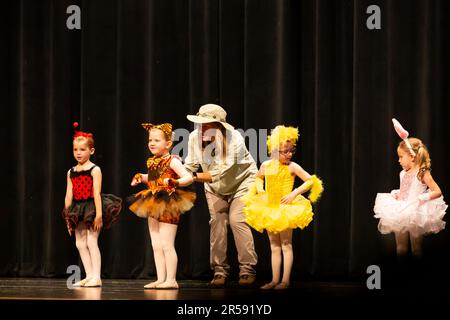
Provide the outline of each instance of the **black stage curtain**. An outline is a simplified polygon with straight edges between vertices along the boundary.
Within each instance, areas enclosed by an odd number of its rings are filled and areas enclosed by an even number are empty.
[[[172,122],[175,128],[194,129],[185,115],[195,113],[203,103],[218,103],[228,111],[228,121],[239,129],[269,129],[278,124],[299,126],[301,135],[295,160],[309,172],[318,174],[326,183],[323,198],[315,207],[314,222],[304,230],[294,232],[294,258],[293,279],[348,279],[365,275],[367,267],[396,255],[393,235],[383,236],[378,232],[372,209],[377,192],[387,192],[399,186],[396,146],[399,140],[392,127],[391,118],[397,117],[413,135],[422,138],[429,148],[433,159],[433,175],[448,201],[450,178],[444,167],[450,160],[446,149],[448,145],[450,50],[448,39],[450,3],[444,0],[373,1],[363,0],[152,0],[9,0],[3,2],[0,17],[0,88],[2,153],[1,157],[0,276],[65,276],[67,266],[80,263],[74,239],[69,237],[60,214],[64,201],[67,170],[75,164],[72,154],[72,122],[79,121],[83,130],[92,131],[96,139],[96,153],[93,159],[103,170],[103,191],[125,197],[137,191],[128,185],[134,173],[144,171],[148,153],[146,132],[139,126],[141,122]],[[146,221],[135,216],[125,207],[119,223],[100,235],[103,277],[116,278],[143,278],[155,276],[155,269]],[[182,218],[176,240],[179,259],[178,275],[180,279],[209,277],[209,215],[201,185],[197,185],[198,201],[194,209]],[[432,262],[436,273],[448,271],[449,234],[447,230],[424,239],[425,258]],[[253,232],[259,260],[257,271],[261,278],[270,276],[270,249],[267,235]],[[81,7],[81,30],[66,29],[67,7],[73,3]],[[366,8],[373,3],[381,8],[381,30],[368,30]],[[237,270],[236,250],[230,233],[229,256],[233,272]]]

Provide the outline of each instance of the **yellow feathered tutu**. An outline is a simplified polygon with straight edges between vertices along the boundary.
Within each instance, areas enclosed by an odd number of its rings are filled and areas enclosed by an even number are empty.
[[[262,180],[258,178],[256,182],[251,186],[248,193],[242,199],[245,205],[243,210],[246,217],[246,221],[251,227],[260,232],[266,231],[274,233],[278,233],[287,229],[293,229],[297,228],[304,229],[313,219],[313,214],[311,202],[315,202],[320,196],[323,190],[322,181],[314,175],[307,181],[307,185],[310,190],[309,200],[301,195],[299,195],[289,204],[280,204],[281,199],[292,191],[295,177],[290,174],[288,167],[275,160],[271,160],[267,165],[265,171],[266,192],[258,187],[258,182],[262,184]]]

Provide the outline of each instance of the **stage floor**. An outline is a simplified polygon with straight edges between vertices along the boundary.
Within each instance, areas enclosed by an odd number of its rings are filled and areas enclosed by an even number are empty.
[[[248,288],[238,286],[237,282],[230,282],[226,288],[209,288],[208,281],[188,280],[179,281],[179,290],[143,289],[144,285],[152,280],[137,280],[103,279],[103,286],[99,288],[77,288],[69,289],[65,279],[30,278],[0,278],[0,299],[7,300],[13,299],[24,300],[220,300],[253,298],[282,299],[294,296],[323,297],[333,298],[358,296],[369,290],[364,285],[357,283],[333,283],[321,282],[295,283],[285,290],[261,290],[256,286]]]
[[[99,288],[77,288],[69,289],[65,279],[31,278],[0,278],[0,300],[179,300],[216,301],[227,300],[244,301],[249,300],[272,301],[290,301],[300,299],[312,301],[319,300],[357,300],[374,299],[378,300],[405,299],[424,299],[436,297],[450,302],[450,291],[443,287],[435,286],[431,291],[421,286],[417,286],[413,283],[406,285],[383,287],[379,290],[369,290],[364,282],[321,282],[315,281],[295,283],[285,290],[260,290],[259,286],[262,282],[251,288],[245,288],[238,286],[237,282],[230,281],[226,288],[209,288],[208,281],[190,280],[182,280],[178,281],[180,288],[176,290],[170,290],[154,289],[144,290],[143,286],[152,281],[148,279],[143,280],[117,279],[103,279],[103,286]]]
[[[312,315],[317,318],[335,317],[340,313],[348,319],[354,316],[359,319],[368,312],[372,315],[376,314],[382,316],[395,309],[403,315],[409,310],[413,316],[419,310],[424,309],[428,311],[430,305],[445,306],[450,302],[450,292],[445,285],[441,287],[437,284],[432,288],[417,286],[413,282],[405,286],[386,286],[378,290],[369,290],[364,282],[322,282],[314,281],[295,283],[287,290],[259,290],[260,282],[253,288],[238,287],[237,282],[230,282],[226,288],[209,288],[208,281],[190,280],[178,280],[180,288],[176,290],[168,290],[156,289],[144,290],[143,286],[152,280],[104,279],[102,288],[68,288],[65,279],[32,278],[0,278],[0,308],[4,311],[9,309],[16,314],[46,314],[45,319],[56,318],[60,319],[62,314],[52,310],[64,310],[64,316],[73,316],[79,319],[79,310],[94,317],[103,317],[105,312],[128,317],[134,314],[164,314],[164,320],[175,319],[222,319],[227,317],[250,319],[281,319],[292,317],[292,312],[300,313],[304,316]]]

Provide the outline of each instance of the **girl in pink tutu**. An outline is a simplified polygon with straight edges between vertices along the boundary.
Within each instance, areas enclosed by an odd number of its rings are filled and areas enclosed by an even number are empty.
[[[397,149],[400,165],[403,169],[400,173],[400,189],[391,191],[391,193],[378,193],[374,205],[375,218],[379,219],[378,229],[382,234],[395,233],[397,256],[405,256],[408,251],[408,241],[410,241],[413,256],[419,258],[422,253],[422,239],[424,235],[441,231],[445,226],[443,219],[447,206],[443,199],[441,191],[431,174],[431,162],[428,150],[421,140],[416,138],[408,138],[408,132],[404,130],[398,121],[393,118],[394,128],[402,139]]]

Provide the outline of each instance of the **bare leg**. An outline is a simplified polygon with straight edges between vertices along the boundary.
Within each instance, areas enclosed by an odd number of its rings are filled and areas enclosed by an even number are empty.
[[[408,239],[409,237],[408,232],[403,232],[405,233],[395,233],[396,245],[397,256],[400,257],[405,257],[408,251]]]
[[[145,288],[156,288],[157,285],[163,283],[166,279],[166,272],[165,261],[161,238],[160,233],[160,223],[156,219],[149,217],[148,222],[149,229],[155,262],[157,276],[157,280],[146,285]]]
[[[175,248],[175,239],[178,225],[160,222],[159,225],[160,237],[162,244],[162,248],[164,253],[166,274],[166,281],[156,286],[159,288],[179,288],[176,280],[177,262],[178,262],[177,255]]]
[[[261,287],[261,289],[271,289],[275,287],[279,282],[280,278],[281,264],[281,239],[279,233],[275,233],[267,232],[270,241],[271,251],[271,256],[272,278],[272,282],[268,283]]]
[[[423,236],[419,235],[420,236],[414,236],[410,234],[411,247],[414,258],[419,259],[422,257],[422,248]]]
[[[427,273],[424,269],[425,266],[422,261],[422,249],[423,235],[419,235],[410,233],[411,248],[413,257],[411,274],[410,279],[414,279],[415,284],[420,285],[422,284],[422,281],[425,281],[425,277]]]
[[[395,270],[395,277],[397,282],[405,286],[408,281],[409,277],[409,267],[407,259],[409,235],[408,231],[401,233],[395,233],[396,244],[397,258],[397,262]]]
[[[283,256],[283,272],[282,283],[284,283],[286,288],[289,285],[290,281],[290,276],[292,268],[293,263],[293,259],[292,236],[292,229],[288,229],[281,232],[280,233],[281,245]]]

